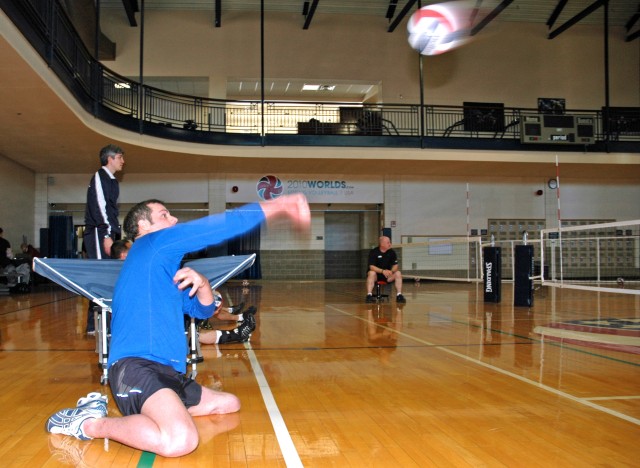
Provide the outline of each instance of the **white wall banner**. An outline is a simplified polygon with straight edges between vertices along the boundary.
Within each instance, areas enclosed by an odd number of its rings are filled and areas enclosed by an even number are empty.
[[[120,192],[119,203],[135,203],[152,198],[157,198],[166,203],[181,203],[208,202],[208,174],[167,174],[163,173],[155,174],[124,174],[117,174],[120,181]],[[50,174],[48,178],[47,197],[49,203],[85,203],[87,188],[94,173],[89,174]]]
[[[228,203],[246,203],[272,199],[286,194],[301,193],[305,195],[310,203],[383,203],[383,176],[323,175],[313,176],[301,175],[277,174],[273,173],[260,175],[228,175],[226,189]]]

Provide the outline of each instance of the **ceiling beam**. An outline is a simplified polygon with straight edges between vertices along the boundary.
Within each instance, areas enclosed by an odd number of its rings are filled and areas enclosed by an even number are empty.
[[[474,23],[476,19],[480,9],[483,0],[476,0],[476,4],[472,10],[471,11],[469,16],[468,27],[470,29]]]
[[[634,25],[640,18],[640,8],[639,6],[638,12],[632,15],[625,25],[625,28],[627,32],[631,30],[631,29]]]
[[[640,18],[640,7],[639,5],[638,10],[635,14],[634,13],[625,25],[625,30],[628,32],[625,38],[625,42],[630,42],[640,37],[640,30],[635,31],[637,32],[631,33],[629,32],[638,21]]]
[[[604,5],[609,0],[597,0],[589,6],[557,28],[549,33],[548,39],[552,39],[556,37],[592,13],[600,7]]]
[[[305,30],[309,29],[309,27],[315,13],[315,11],[319,2],[319,0],[313,0],[306,15],[305,22],[303,26],[304,31]]]
[[[218,28],[221,27],[221,8],[222,0],[215,0],[214,11],[215,16],[214,21],[214,26]]]
[[[569,0],[560,0],[554,9],[552,13],[546,23],[546,24],[550,29],[554,25],[557,19],[566,5],[568,1]]]
[[[639,30],[635,32],[627,35],[625,38],[625,42],[630,42],[640,37],[640,30]]]
[[[495,7],[492,11],[475,26],[470,30],[470,36],[474,36],[490,23],[494,19],[505,9],[514,1],[512,0],[503,0],[500,4]]]
[[[140,11],[139,9],[137,0],[122,0],[125,11],[131,27],[137,27],[137,22],[135,17],[135,13]]]
[[[418,0],[408,0],[407,2],[401,11],[391,24],[388,29],[388,32],[393,32],[395,29],[404,18],[416,2]]]
[[[398,1],[399,0],[390,0],[389,3],[385,16],[386,19],[391,20],[394,16]]]

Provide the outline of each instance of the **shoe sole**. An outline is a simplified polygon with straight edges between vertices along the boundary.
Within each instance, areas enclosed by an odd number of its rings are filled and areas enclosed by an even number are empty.
[[[242,311],[244,308],[244,301],[239,304],[227,307],[227,311],[231,314],[235,315],[239,315]]]
[[[95,409],[79,408],[67,408],[56,413],[49,418],[45,425],[45,429],[50,433],[72,436],[80,440],[91,440],[92,438],[85,435],[83,431],[79,428],[85,420],[90,418],[99,419],[105,416],[101,413],[103,412],[97,413]],[[83,416],[78,413],[84,413],[84,420],[78,424],[77,430],[74,433],[69,430],[71,423]]]

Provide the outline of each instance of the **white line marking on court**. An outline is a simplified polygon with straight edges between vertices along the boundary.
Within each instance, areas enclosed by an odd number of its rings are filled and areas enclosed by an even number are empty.
[[[640,399],[640,396],[635,395],[633,396],[618,396],[600,397],[596,397],[585,398],[583,399],[593,401],[596,400],[627,400]]]
[[[273,396],[268,383],[257,358],[249,342],[245,342],[244,345],[247,350],[248,356],[270,418],[285,461],[286,466],[291,468],[304,467],[296,449],[286,425]]]
[[[529,379],[516,374],[449,349],[441,345],[429,342],[403,332],[394,330],[390,328],[377,324],[397,334],[450,354],[492,370],[520,381],[534,386],[568,399],[635,424],[640,426],[640,419],[632,417],[627,415],[596,404],[584,398],[579,398],[546,385]],[[332,305],[326,305],[331,309],[365,322],[369,320],[342,310]]]

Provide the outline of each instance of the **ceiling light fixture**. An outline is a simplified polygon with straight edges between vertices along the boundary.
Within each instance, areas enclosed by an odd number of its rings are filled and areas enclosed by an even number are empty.
[[[332,91],[334,90],[336,86],[334,85],[330,85],[304,84],[302,88],[303,91]]]
[[[125,82],[121,82],[119,83],[115,83],[114,86],[117,89],[130,89],[130,84]]]

